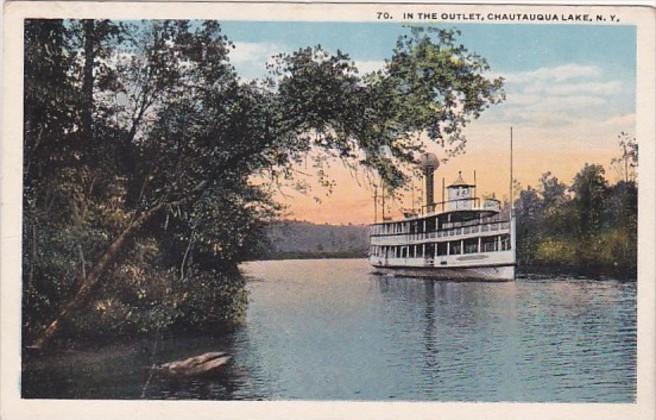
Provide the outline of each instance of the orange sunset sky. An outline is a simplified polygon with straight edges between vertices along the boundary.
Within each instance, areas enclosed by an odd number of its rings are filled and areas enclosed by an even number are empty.
[[[603,164],[607,171],[607,178],[613,183],[618,177],[609,161],[618,154],[616,129],[623,124],[631,127],[633,116],[628,115],[617,121],[609,121],[598,127],[588,124],[556,130],[513,126],[514,162],[514,177],[524,188],[528,185],[536,186],[541,175],[549,171],[568,184],[585,163]],[[286,218],[310,221],[316,223],[343,224],[368,224],[374,220],[373,190],[365,181],[362,173],[355,178],[338,160],[331,165],[331,175],[337,184],[333,192],[329,193],[310,178],[306,179],[312,186],[312,192],[303,194],[290,189],[284,190],[286,196],[278,195],[278,200],[288,206]],[[473,170],[477,172],[478,195],[495,193],[498,198],[507,198],[509,183],[509,126],[482,124],[478,128],[475,123],[468,131],[467,153],[451,159],[437,170],[435,176],[435,201],[440,201],[442,176],[446,178],[446,186],[457,177],[459,170],[467,182],[473,181]],[[411,196],[408,192],[404,201],[394,203],[390,207],[395,218],[400,216],[400,207],[411,207]],[[423,179],[417,179],[414,184],[423,190]],[[439,148],[433,147],[434,151],[439,154]],[[315,201],[314,196],[320,198],[320,202]],[[380,204],[377,213],[380,219]]]

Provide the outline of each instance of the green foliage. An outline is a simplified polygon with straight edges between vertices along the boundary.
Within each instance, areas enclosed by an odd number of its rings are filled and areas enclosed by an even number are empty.
[[[572,267],[576,265],[577,251],[577,247],[579,244],[568,240],[552,238],[548,238],[542,241],[541,241],[536,244],[536,260],[543,264],[550,265],[561,265],[565,267]]]
[[[594,164],[585,164],[584,168],[575,176],[571,190],[575,194],[573,203],[577,211],[578,218],[576,227],[580,235],[584,237],[599,232],[601,225],[601,219],[607,193],[607,182],[604,177],[605,173],[603,166]]]
[[[517,244],[519,263],[525,265],[542,266],[597,275],[602,274],[620,277],[631,277],[637,274],[637,186],[635,182],[622,180],[609,186],[603,166],[586,164],[575,176],[571,188],[564,184],[550,173],[546,173],[541,177],[539,191],[529,187],[521,191],[515,203],[518,224],[517,228],[518,238]]]
[[[264,224],[277,210],[268,193],[250,183],[252,174],[272,165],[271,157],[281,145],[263,129],[268,116],[266,95],[250,85],[241,85],[228,60],[229,45],[216,23],[208,22],[193,29],[187,22],[152,22],[136,28],[104,21],[40,21],[26,21],[26,67],[25,130],[24,317],[25,337],[34,336],[75,295],[104,256],[110,255],[113,261],[85,305],[65,326],[66,332],[133,332],[163,329],[175,325],[199,326],[203,322],[231,321],[241,318],[246,304],[242,280],[233,268],[248,253]],[[117,238],[129,233],[131,238],[113,250]],[[142,225],[135,221],[147,214]]]
[[[469,51],[456,41],[457,31],[429,28],[412,28],[411,34],[400,37],[391,58],[385,61],[384,69],[361,76],[348,54],[338,51],[333,56],[319,46],[302,49],[290,54],[279,54],[271,67],[272,78],[270,82],[276,86],[281,109],[288,111],[281,126],[300,135],[291,143],[290,154],[307,153],[312,146],[353,164],[363,165],[376,171],[384,180],[388,188],[394,189],[403,185],[407,180],[402,168],[415,164],[424,147],[420,133],[445,148],[445,158],[463,152],[466,140],[462,132],[471,120],[479,117],[482,111],[504,99],[501,78],[491,80],[484,76],[489,67],[485,59]]]

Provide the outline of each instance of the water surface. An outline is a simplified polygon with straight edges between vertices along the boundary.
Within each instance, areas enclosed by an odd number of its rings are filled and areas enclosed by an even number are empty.
[[[158,356],[163,361],[221,349],[235,356],[223,375],[213,379],[177,381],[153,377],[145,388],[148,360],[141,350],[148,342],[127,343],[35,362],[24,378],[24,396],[79,398],[138,398],[209,399],[250,399],[491,401],[562,402],[634,402],[636,389],[636,282],[546,277],[528,277],[505,283],[436,282],[409,278],[391,278],[372,275],[365,260],[295,260],[244,263],[242,270],[249,279],[249,306],[246,323],[233,333],[219,338],[205,337],[169,339],[158,345]]]

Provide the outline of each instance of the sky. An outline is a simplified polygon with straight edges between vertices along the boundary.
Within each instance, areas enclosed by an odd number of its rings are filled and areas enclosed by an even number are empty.
[[[472,181],[476,169],[479,193],[495,193],[498,198],[508,197],[509,173],[509,130],[513,126],[514,154],[514,177],[524,186],[535,185],[542,173],[549,171],[568,184],[585,163],[598,163],[607,167],[607,175],[613,182],[618,175],[610,168],[610,160],[618,154],[617,136],[622,131],[635,133],[636,34],[634,26],[462,24],[437,26],[461,30],[460,40],[469,50],[485,57],[491,68],[490,76],[502,76],[505,80],[506,101],[487,110],[464,131],[468,140],[465,154],[451,159],[436,172],[436,201],[441,200],[441,183],[444,176],[448,185],[461,171],[467,181]],[[398,35],[409,33],[409,29],[397,23],[222,22],[223,30],[235,46],[230,58],[241,77],[248,80],[265,77],[266,63],[272,55],[318,44],[330,51],[342,50],[350,55],[362,73],[382,68],[385,58],[390,57]],[[338,185],[330,195],[310,179],[312,193],[302,194],[289,189],[277,199],[288,206],[286,217],[320,223],[343,224],[366,224],[374,221],[373,190],[360,177],[354,178],[338,161],[331,166],[331,174]],[[390,210],[397,217],[401,208],[412,206],[409,194],[404,201],[391,203]],[[433,151],[440,154],[436,146]]]

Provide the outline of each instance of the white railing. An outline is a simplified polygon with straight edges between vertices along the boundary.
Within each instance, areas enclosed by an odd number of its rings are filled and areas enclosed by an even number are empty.
[[[436,239],[445,238],[449,240],[455,240],[487,233],[501,234],[502,233],[510,233],[510,223],[506,221],[473,226],[468,226],[424,233],[400,234],[386,234],[372,235],[370,238],[371,245],[399,245],[419,243]]]

